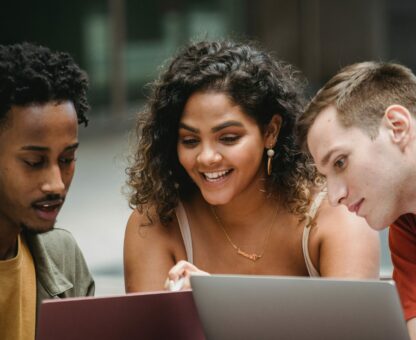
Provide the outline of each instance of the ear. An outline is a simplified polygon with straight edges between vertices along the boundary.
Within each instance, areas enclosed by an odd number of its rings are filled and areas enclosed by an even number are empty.
[[[403,149],[410,142],[413,128],[413,123],[412,116],[408,109],[403,106],[394,104],[388,107],[385,112],[383,119],[383,124],[388,130],[392,141]]]
[[[265,147],[267,148],[271,148],[275,146],[280,130],[282,122],[282,118],[279,114],[275,114],[270,121],[266,129],[265,134]]]

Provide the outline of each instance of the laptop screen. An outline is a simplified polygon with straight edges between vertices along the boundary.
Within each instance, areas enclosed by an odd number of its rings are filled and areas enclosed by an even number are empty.
[[[394,339],[409,339],[396,288],[392,282],[370,280],[364,281],[319,279],[298,277],[219,275],[210,276],[191,276],[191,282],[194,298],[207,339],[299,339],[334,339],[338,340],[365,339],[389,340]]]

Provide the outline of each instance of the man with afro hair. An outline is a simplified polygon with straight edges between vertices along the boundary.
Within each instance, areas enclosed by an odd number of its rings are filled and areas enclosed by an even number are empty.
[[[37,311],[42,300],[49,298],[59,298],[94,295],[94,283],[81,252],[70,232],[54,227],[57,216],[63,204],[75,171],[75,156],[78,145],[78,123],[87,124],[86,112],[89,108],[86,95],[88,84],[87,76],[67,53],[53,52],[47,48],[28,43],[11,45],[0,45],[0,314],[0,339],[34,339]]]

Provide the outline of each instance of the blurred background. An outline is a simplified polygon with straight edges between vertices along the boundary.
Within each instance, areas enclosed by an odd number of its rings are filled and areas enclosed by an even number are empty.
[[[57,225],[70,230],[78,241],[96,280],[97,295],[122,294],[124,290],[122,260],[124,229],[130,210],[121,189],[125,181],[126,158],[129,152],[129,133],[134,126],[135,116],[142,106],[146,95],[146,84],[156,77],[161,66],[181,46],[190,40],[227,37],[257,40],[279,58],[290,62],[303,71],[309,81],[308,91],[311,95],[343,65],[370,59],[396,61],[416,70],[416,41],[413,35],[416,31],[416,1],[410,0],[173,0],[42,0],[32,1],[15,0],[2,3],[0,17],[0,40],[2,44],[31,41],[71,53],[75,59],[89,74],[91,86],[89,97],[92,107],[88,129],[81,127],[77,170],[70,193]],[[387,233],[381,233],[383,247],[382,275],[391,275],[391,264],[386,239]]]

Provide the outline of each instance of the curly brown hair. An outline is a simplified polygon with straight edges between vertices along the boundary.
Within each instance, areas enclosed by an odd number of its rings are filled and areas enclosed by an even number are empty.
[[[226,94],[250,116],[254,118],[263,132],[273,115],[278,114],[282,117],[282,127],[274,151],[273,170],[266,187],[291,213],[298,215],[301,220],[306,217],[311,199],[311,189],[315,184],[316,172],[308,157],[300,151],[294,136],[294,124],[303,107],[304,99],[302,94],[305,82],[298,71],[288,64],[274,59],[270,54],[256,47],[255,43],[243,43],[231,41],[204,41],[190,44],[178,53],[168,66],[151,85],[151,93],[146,107],[139,113],[136,129],[138,143],[130,165],[126,171],[128,177],[127,184],[131,190],[129,204],[150,217],[150,210],[157,215],[162,224],[167,224],[172,218],[174,209],[180,199],[184,200],[198,189],[179,163],[176,147],[177,147],[179,123],[185,104],[194,92],[208,90]]]

